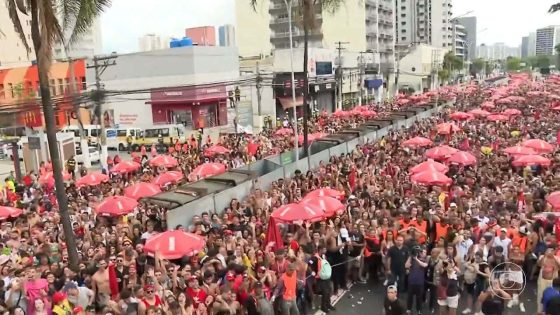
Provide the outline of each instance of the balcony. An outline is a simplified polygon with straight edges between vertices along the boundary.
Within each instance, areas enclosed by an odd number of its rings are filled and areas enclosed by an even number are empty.
[[[270,26],[280,25],[287,24],[289,19],[286,17],[272,17],[270,21]],[[315,18],[317,22],[321,22],[323,21],[322,16],[322,14],[315,14]],[[292,24],[294,19],[295,18],[292,18]]]
[[[365,3],[366,7],[377,7],[377,1],[375,0],[366,0]]]
[[[376,34],[378,33],[378,29],[376,25],[367,25],[366,28],[366,33],[370,34],[374,33]]]
[[[289,31],[284,31],[286,32],[273,32],[271,35],[270,40],[272,44],[277,43],[289,40]],[[310,41],[317,39],[322,39],[323,35],[322,32],[317,30],[318,31],[310,31],[308,35]],[[295,29],[294,28],[292,35],[294,40],[303,40],[304,34],[303,30]]]

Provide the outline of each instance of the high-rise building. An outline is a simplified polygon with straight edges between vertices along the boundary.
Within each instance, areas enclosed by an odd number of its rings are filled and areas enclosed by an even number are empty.
[[[446,49],[452,49],[454,43],[453,34],[453,24],[451,19],[452,13],[452,0],[395,0],[396,26],[396,45],[399,47],[406,47],[412,44],[422,43]]]
[[[551,55],[555,54],[555,47],[560,41],[560,26],[548,26],[548,27],[537,29],[536,34],[536,55]]]
[[[507,46],[503,43],[496,43],[492,45],[488,45],[482,44],[478,47],[478,57],[487,60],[504,60],[510,57],[521,57],[521,47],[513,47]]]
[[[529,33],[528,46],[528,56],[535,56],[536,54],[536,32],[531,32]]]
[[[529,55],[529,36],[524,36],[523,38],[522,36],[521,51],[521,57],[524,58],[528,57]]]
[[[28,54],[18,34],[15,32],[13,24],[9,16],[7,8],[7,2],[3,1],[0,4],[0,29],[4,35],[0,35],[0,68],[10,68],[28,65],[30,61],[36,58],[33,52]],[[19,17],[28,43],[31,49],[33,48],[31,41],[31,16],[26,16],[18,12]]]
[[[453,26],[453,33],[452,31],[454,41],[452,47],[454,54],[463,60],[467,60],[467,34],[464,26],[456,22]]]
[[[216,32],[214,26],[202,26],[200,27],[188,28],[184,31],[186,36],[192,39],[194,45],[203,46],[216,46]]]
[[[218,30],[219,44],[221,46],[229,47],[230,46],[234,46],[236,45],[235,40],[235,29],[233,25],[227,24],[226,25],[220,26]]]
[[[334,14],[330,12],[323,12],[318,4],[315,9],[316,19],[315,27],[309,31],[309,47],[317,48],[336,49],[336,42],[344,42],[343,46],[346,50],[355,52],[371,50],[379,54],[382,68],[392,67],[394,50],[394,0],[366,0],[362,1],[351,1],[342,6]],[[243,0],[237,0],[236,5],[237,24],[236,29],[236,39],[240,54],[243,57],[266,55],[273,49],[283,49],[290,48],[288,14],[284,0],[269,0],[261,1],[255,11]],[[304,32],[295,15],[292,20],[293,48],[304,47]],[[267,24],[267,29],[261,30],[262,24]]]
[[[465,59],[471,61],[477,58],[476,54],[477,40],[477,18],[474,16],[470,16],[468,17],[460,17],[456,19],[457,23],[463,26],[466,32],[466,40],[465,44],[466,48],[466,52]]]
[[[151,51],[169,48],[169,42],[166,38],[162,38],[161,36],[151,33],[153,34],[146,34],[143,36],[139,38],[139,50],[140,52]]]

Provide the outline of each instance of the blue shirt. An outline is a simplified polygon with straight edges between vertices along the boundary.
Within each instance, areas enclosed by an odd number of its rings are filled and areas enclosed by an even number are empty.
[[[560,297],[560,292],[553,287],[548,287],[543,291],[542,298],[543,309],[546,313],[546,308],[548,303],[555,297]]]

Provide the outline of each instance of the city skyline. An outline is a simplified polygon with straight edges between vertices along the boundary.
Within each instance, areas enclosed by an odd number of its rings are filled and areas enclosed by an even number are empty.
[[[167,0],[167,6],[154,6],[152,2],[145,0],[120,0],[113,3],[111,7],[103,15],[102,20],[104,53],[109,53],[115,51],[119,53],[134,52],[138,47],[138,38],[147,33],[154,33],[161,36],[182,37],[185,28],[208,25],[218,27],[225,24],[236,25],[235,10],[235,1],[246,2],[249,6],[249,0],[220,0],[203,2],[191,0]],[[487,29],[477,35],[477,44],[485,44],[489,45],[502,42],[509,46],[519,46],[523,36],[549,25],[560,24],[560,13],[555,15],[547,13],[549,6],[556,1],[539,1],[528,6],[512,6],[511,1],[503,0],[495,0],[491,1],[481,0],[457,1],[453,2],[453,16],[462,16],[471,11],[467,16],[477,16],[478,30]],[[135,6],[135,15],[128,14],[131,6]],[[508,14],[495,14],[506,9]],[[120,31],[114,33],[115,28]]]

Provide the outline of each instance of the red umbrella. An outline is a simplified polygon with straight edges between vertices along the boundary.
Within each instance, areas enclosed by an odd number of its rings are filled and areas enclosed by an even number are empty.
[[[215,155],[218,154],[222,155],[225,154],[230,153],[230,150],[220,145],[213,145],[205,150],[205,154],[209,156]]]
[[[517,145],[518,146],[507,147],[509,148],[504,149],[504,152],[508,154],[515,155],[528,155],[537,154],[537,152],[533,149],[529,147],[525,147]]]
[[[452,179],[451,179],[444,174],[437,172],[430,171],[427,171],[412,175],[411,178],[412,182],[416,184],[441,186],[439,185],[447,185],[452,183]]]
[[[436,160],[441,160],[446,159],[453,154],[460,151],[452,147],[445,145],[441,145],[427,150],[425,154],[427,157]]]
[[[221,163],[203,163],[205,164],[200,165],[193,170],[189,175],[196,179],[200,179],[220,174],[225,172],[226,170],[225,165]]]
[[[524,155],[516,158],[512,163],[512,165],[517,166],[533,166],[537,165],[544,166],[550,166],[551,164],[551,160],[547,158],[543,157],[539,155]]]
[[[184,177],[182,173],[178,171],[170,171],[163,173],[158,176],[154,179],[153,184],[157,185],[162,186],[166,185],[170,183],[175,183],[179,181]]]
[[[553,209],[556,211],[560,211],[560,191],[557,191],[550,194],[545,198],[548,203],[552,205]]]
[[[323,197],[307,197],[302,200],[302,202],[319,212],[324,210],[326,217],[330,217],[340,213],[344,211],[345,207],[339,200],[332,197],[325,196]]]
[[[450,113],[450,118],[454,120],[468,120],[473,118],[473,115],[468,113],[462,112],[455,112],[451,114]]]
[[[160,155],[150,160],[149,164],[152,166],[158,167],[162,166],[166,168],[170,168],[178,166],[178,162],[174,157],[167,155]]]
[[[509,117],[505,115],[499,114],[492,114],[488,116],[485,118],[491,121],[505,121],[509,120]]]
[[[76,185],[79,186],[95,186],[99,185],[103,182],[105,182],[109,181],[109,176],[101,173],[90,173],[92,174],[88,174],[76,181]]]
[[[344,193],[342,193],[339,191],[332,188],[324,187],[326,188],[322,188],[316,189],[308,193],[305,197],[305,198],[316,197],[325,197],[325,196],[339,199],[343,197],[344,197]]]
[[[39,181],[39,182],[41,185],[54,186],[55,181],[53,172],[48,172],[40,176]],[[64,181],[68,181],[72,179],[72,175],[66,172],[63,172],[63,179]]]
[[[473,165],[477,163],[477,160],[475,156],[468,152],[462,151],[458,151],[460,152],[455,153],[449,157],[448,162],[454,164],[465,165],[463,166]]]
[[[274,245],[272,247],[273,250],[276,251],[284,248],[284,245],[281,234],[275,219],[271,216],[270,215],[268,225],[267,232],[264,244],[265,246],[274,241]]]
[[[428,160],[413,167],[408,171],[412,174],[415,174],[424,172],[429,171],[434,172],[445,173],[450,169],[445,165],[441,163],[437,162],[433,160]]]
[[[162,191],[158,185],[149,183],[141,182],[128,187],[124,189],[125,196],[137,200],[146,197],[154,196]]]
[[[522,144],[523,146],[531,148],[540,153],[550,153],[554,151],[554,146],[543,140],[537,139],[532,139],[530,140],[524,141]]]
[[[493,102],[485,102],[481,104],[481,107],[486,108],[495,108],[495,106]]]
[[[560,111],[560,106],[559,106],[552,108],[552,109],[556,111]]]
[[[5,220],[9,218],[14,218],[19,216],[23,214],[23,210],[18,208],[13,207],[1,206],[0,207],[0,220]]]
[[[113,167],[111,170],[112,173],[130,173],[135,171],[139,169],[141,166],[139,163],[131,161],[122,161]]]
[[[444,135],[461,131],[461,128],[456,125],[453,123],[441,123],[436,126],[438,135],[439,134]]]
[[[346,117],[351,114],[350,113],[350,112],[339,110],[333,113],[333,115],[334,117],[339,118]]]
[[[474,109],[470,111],[469,112],[469,113],[475,116],[478,116],[485,117],[491,114],[491,113],[485,110],[481,109]]]
[[[204,249],[206,243],[204,238],[198,235],[178,230],[168,231],[153,236],[148,239],[144,247],[144,251],[153,257],[156,253],[163,259],[171,260],[183,258],[185,256],[190,256]]]
[[[125,215],[130,213],[138,206],[138,202],[132,198],[121,196],[112,196],[104,199],[101,203],[96,206],[96,210],[97,214],[105,216],[118,216]]]
[[[509,116],[521,115],[523,113],[517,109],[507,109],[502,113]]]
[[[275,133],[277,135],[288,135],[293,134],[294,130],[289,128],[280,128],[282,129],[278,129]]]
[[[407,140],[402,143],[402,146],[407,147],[423,147],[428,146],[433,144],[434,143],[430,140],[426,138],[417,136],[417,137],[412,138]]]
[[[304,203],[291,203],[282,206],[277,209],[273,212],[271,216],[280,221],[285,222],[303,221],[316,222],[321,221],[325,216],[325,212],[319,209],[315,209],[308,205]]]

